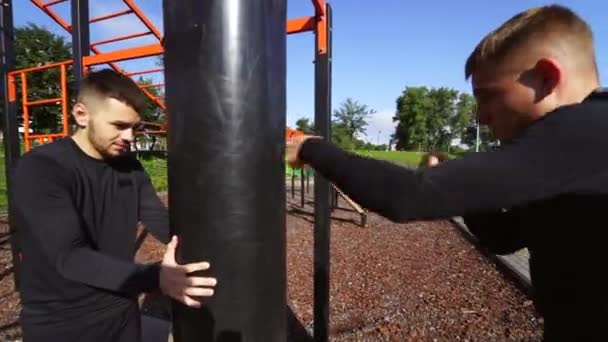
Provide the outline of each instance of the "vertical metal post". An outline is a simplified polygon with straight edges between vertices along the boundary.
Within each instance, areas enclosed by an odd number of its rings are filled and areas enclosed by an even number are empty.
[[[309,190],[310,186],[310,178],[309,169],[306,168],[305,171],[306,169],[306,193],[309,193],[310,189]]]
[[[14,53],[14,38],[13,11],[12,0],[0,0],[0,28],[1,32],[0,37],[0,59],[2,67],[2,74],[1,91],[3,98],[3,112],[2,129],[5,160],[5,177],[7,193],[9,222],[11,238],[11,249],[14,273],[15,286],[18,290],[19,285],[20,255],[17,237],[17,229],[12,218],[13,214],[11,196],[11,171],[20,154],[20,150],[18,129],[16,93],[10,89],[15,89],[15,85],[10,83],[8,73],[13,70],[15,66]]]
[[[329,324],[329,314],[330,234],[330,183],[315,172],[314,186],[315,206],[314,243],[314,339],[319,342],[328,340]],[[326,18],[317,18],[317,20],[326,20],[326,25],[316,25],[315,64],[315,132],[327,140],[331,140],[331,14],[331,7],[326,3]],[[327,36],[326,46],[321,45],[323,36]]]
[[[479,152],[480,140],[480,125],[479,120],[476,120],[476,133],[475,148],[475,152]]]
[[[291,171],[291,195],[292,199],[295,198],[295,169],[292,168]]]
[[[338,204],[339,196],[337,190],[332,186],[331,190],[332,196],[332,209],[334,209],[338,208]]]
[[[169,197],[171,229],[180,238],[176,256],[179,263],[210,261],[211,269],[203,273],[219,279],[214,296],[205,300],[202,309],[191,309],[175,301],[173,307],[173,335],[176,342],[203,341],[247,341],[284,342],[287,337],[285,199],[285,169],[284,158],[286,116],[286,0],[249,1],[244,0],[207,1],[195,0],[163,0],[166,96],[169,116],[168,153]]]
[[[71,23],[73,58],[73,70],[76,86],[78,86],[83,77],[84,71],[82,60],[83,56],[89,56],[90,52],[89,15],[89,0],[71,0]]]
[[[304,207],[305,205],[305,189],[304,172],[304,168],[301,168],[300,184],[301,202],[301,207]]]

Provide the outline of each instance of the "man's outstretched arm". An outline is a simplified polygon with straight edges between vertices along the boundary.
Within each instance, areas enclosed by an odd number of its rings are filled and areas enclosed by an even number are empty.
[[[363,206],[394,221],[403,222],[412,220],[439,219],[453,217],[481,211],[496,210],[543,198],[557,192],[562,184],[567,184],[576,174],[562,167],[556,168],[555,161],[551,159],[549,150],[545,153],[531,144],[523,148],[518,144],[493,152],[469,154],[463,158],[447,161],[436,167],[411,170],[392,163],[359,156],[342,150],[320,139],[312,138],[304,141],[301,145],[296,159],[311,166],[324,177],[335,184],[354,200]]]

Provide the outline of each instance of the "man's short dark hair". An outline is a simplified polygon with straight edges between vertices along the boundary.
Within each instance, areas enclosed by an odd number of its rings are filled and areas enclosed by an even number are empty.
[[[465,78],[468,79],[478,69],[489,62],[499,64],[517,51],[527,51],[542,44],[560,47],[566,54],[579,58],[577,68],[590,71],[597,75],[597,69],[593,33],[588,23],[568,7],[553,4],[544,6],[534,7],[516,14],[482,39],[468,58],[465,65]]]
[[[77,102],[83,102],[89,96],[101,98],[114,98],[132,107],[137,112],[141,114],[147,103],[147,99],[145,95],[135,82],[131,78],[111,69],[103,69],[96,71],[91,71],[83,78],[78,91]]]

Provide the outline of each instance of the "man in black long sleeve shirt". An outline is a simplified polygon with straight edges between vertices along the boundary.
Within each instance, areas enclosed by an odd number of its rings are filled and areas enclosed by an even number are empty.
[[[320,139],[308,137],[288,148],[288,159],[292,165],[309,164],[361,205],[398,222],[464,216],[480,238],[496,252],[508,253],[525,246],[531,251],[530,267],[536,306],[545,319],[545,341],[607,341],[608,336],[608,232],[605,213],[608,207],[608,158],[603,157],[608,141],[608,93],[598,90],[599,85],[591,31],[585,22],[568,9],[560,6],[547,6],[528,10],[513,17],[482,40],[468,59],[465,71],[467,77],[472,76],[480,123],[487,125],[504,144],[496,151],[469,154],[462,158],[448,161],[436,167],[414,171],[386,162],[364,158],[343,151]]]
[[[177,240],[169,237],[169,223],[167,210],[156,194],[150,180],[139,162],[125,153],[133,138],[134,127],[138,124],[145,99],[138,88],[130,79],[110,70],[89,73],[84,80],[73,113],[79,129],[74,135],[37,148],[21,157],[13,173],[11,194],[22,257],[20,292],[22,305],[21,324],[25,341],[139,341],[141,336],[137,296],[142,293],[159,290],[175,299],[192,306],[201,305],[190,296],[210,296],[213,290],[201,286],[214,286],[215,278],[188,277],[188,273],[209,268],[207,263],[176,265],[174,256]],[[169,245],[162,263],[145,265],[134,263],[136,232],[138,221],[160,241]]]

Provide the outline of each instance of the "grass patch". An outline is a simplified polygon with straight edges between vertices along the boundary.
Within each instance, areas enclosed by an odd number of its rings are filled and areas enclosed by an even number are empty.
[[[166,159],[158,157],[142,157],[140,161],[148,173],[156,190],[160,192],[168,191],[167,168],[167,163]],[[388,151],[356,151],[355,153],[373,158],[375,158],[413,166],[417,166],[425,152]],[[301,170],[297,169],[292,169],[286,164],[286,175],[290,177],[293,172],[296,177],[300,177]],[[313,174],[313,170],[309,170],[310,174]]]
[[[152,183],[154,187],[157,192],[166,192],[168,189],[167,164],[167,160],[163,158],[155,157],[150,158],[141,158],[140,161],[146,170],[151,179]]]
[[[412,166],[416,166],[419,164],[422,157],[426,152],[395,151],[355,151],[357,154],[377,159],[385,160],[401,164],[406,164]]]
[[[159,157],[142,157],[140,161],[146,170],[150,177],[154,187],[159,192],[163,192],[168,191],[167,166],[167,159]],[[413,166],[417,166],[425,152],[393,151],[355,151],[355,153],[365,156]],[[0,148],[0,211],[6,210],[8,202],[7,197],[7,190],[5,174],[4,153]],[[286,165],[286,173],[289,177],[293,171],[296,177],[300,177],[300,169],[293,170]],[[308,171],[312,174],[312,170]]]

